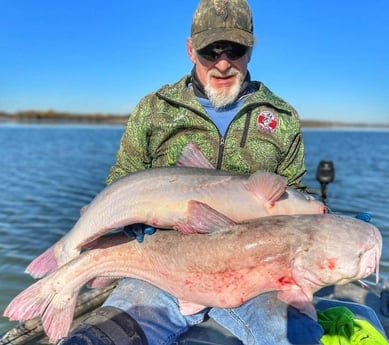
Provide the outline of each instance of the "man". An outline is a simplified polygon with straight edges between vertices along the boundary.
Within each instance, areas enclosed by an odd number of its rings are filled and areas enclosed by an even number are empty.
[[[305,173],[304,150],[298,115],[290,105],[275,95],[260,82],[251,81],[247,67],[251,58],[254,41],[251,10],[245,0],[204,0],[199,3],[193,18],[190,37],[187,41],[187,51],[194,66],[191,75],[185,77],[173,85],[168,85],[142,99],[130,116],[117,155],[117,161],[106,180],[108,184],[124,175],[142,169],[173,165],[188,142],[195,142],[216,168],[244,173],[251,173],[257,170],[271,171],[286,177],[290,186],[302,189],[301,180]],[[209,308],[193,315],[185,316],[181,314],[175,297],[145,282],[134,279],[123,279],[98,313],[73,332],[63,344],[80,344],[82,338],[93,338],[93,344],[161,344],[173,344],[179,335],[192,326],[202,322],[207,315],[226,328],[245,344],[319,344],[322,333],[321,327],[311,319],[277,300],[274,293],[268,293],[257,296],[240,307],[231,309]],[[127,337],[119,337],[117,330],[127,329]]]

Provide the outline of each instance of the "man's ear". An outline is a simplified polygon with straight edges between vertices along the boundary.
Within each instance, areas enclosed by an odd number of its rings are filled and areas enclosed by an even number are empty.
[[[189,57],[193,64],[197,64],[197,56],[196,52],[193,47],[192,43],[192,39],[191,38],[187,38],[186,44],[187,48],[187,52]]]

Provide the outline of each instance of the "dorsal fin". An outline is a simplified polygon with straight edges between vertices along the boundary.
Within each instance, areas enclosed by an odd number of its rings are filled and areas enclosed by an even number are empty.
[[[216,169],[203,154],[199,148],[195,143],[188,143],[184,148],[181,155],[178,159],[176,164],[177,166],[190,167],[204,168],[209,169]]]

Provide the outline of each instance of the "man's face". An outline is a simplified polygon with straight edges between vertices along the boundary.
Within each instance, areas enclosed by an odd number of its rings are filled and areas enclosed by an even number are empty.
[[[192,46],[192,42],[188,38],[187,45],[188,53],[195,66],[196,73],[199,80],[204,86],[205,92],[210,100],[216,108],[222,107],[236,100],[240,90],[241,85],[247,73],[247,67],[251,54],[251,50],[246,47],[230,42],[224,41],[216,42],[199,51],[195,51]]]

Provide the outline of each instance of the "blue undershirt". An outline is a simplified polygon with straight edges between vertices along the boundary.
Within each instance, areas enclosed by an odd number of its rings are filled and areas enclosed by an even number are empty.
[[[217,109],[215,109],[209,99],[198,97],[197,98],[200,103],[205,109],[208,114],[219,130],[223,137],[224,136],[228,127],[235,115],[236,115],[243,104],[246,98],[247,97],[242,97],[242,98],[224,107]]]

